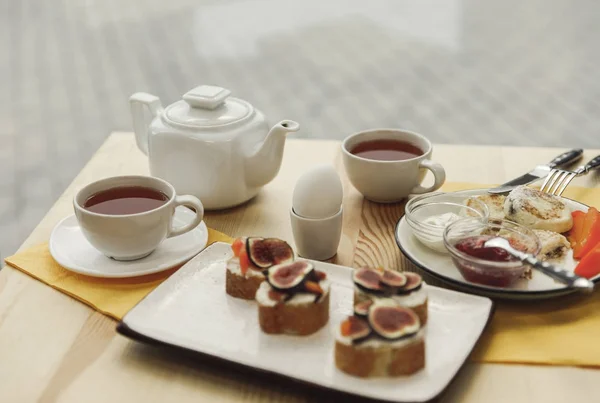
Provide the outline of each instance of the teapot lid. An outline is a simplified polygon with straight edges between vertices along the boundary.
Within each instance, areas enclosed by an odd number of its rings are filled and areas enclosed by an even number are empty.
[[[229,98],[231,91],[220,87],[207,85],[201,85],[191,90],[183,95],[183,99],[172,104],[165,109],[165,119],[172,123],[190,128],[213,128],[243,121],[252,115],[254,111],[253,107],[248,102],[235,98]]]

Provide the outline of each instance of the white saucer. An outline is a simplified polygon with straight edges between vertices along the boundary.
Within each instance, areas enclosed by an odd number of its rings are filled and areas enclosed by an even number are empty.
[[[509,287],[501,288],[472,283],[464,279],[451,260],[450,255],[436,252],[423,245],[413,234],[410,226],[403,216],[397,224],[395,231],[396,242],[404,255],[415,265],[434,277],[462,291],[494,298],[521,300],[532,300],[556,297],[574,292],[575,291],[543,274],[534,270],[531,280],[522,279]],[[589,207],[572,199],[561,198],[573,210],[587,211]],[[561,264],[565,269],[574,270],[576,263],[572,257],[572,252],[569,253]],[[486,189],[456,192],[466,197],[479,195],[485,193]],[[593,278],[594,282],[600,282],[600,275]]]
[[[50,238],[49,249],[52,256],[61,266],[70,271],[89,276],[107,278],[120,278],[140,276],[160,272],[172,268],[189,260],[204,249],[208,241],[208,230],[205,223],[201,222],[196,228],[184,234],[167,239],[161,243],[157,249],[147,257],[133,261],[117,261],[107,257],[93,247],[85,238],[74,215],[70,215],[57,224],[53,230]],[[196,214],[184,207],[177,207],[173,222],[176,227],[191,222]]]

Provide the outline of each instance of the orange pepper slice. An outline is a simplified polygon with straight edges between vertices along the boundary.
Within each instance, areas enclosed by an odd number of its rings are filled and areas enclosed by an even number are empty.
[[[241,252],[242,248],[245,248],[245,242],[243,238],[238,238],[234,240],[231,247],[234,254],[234,256],[239,257]]]
[[[245,248],[244,248],[240,251],[239,258],[239,262],[242,275],[246,275],[247,272],[250,266],[250,262]]]
[[[594,249],[587,253],[575,268],[575,274],[590,279],[600,274],[600,243]]]
[[[586,214],[585,212],[579,210],[572,212],[573,226],[569,232],[568,238],[571,244],[571,248],[575,249],[580,243],[583,232]]]
[[[600,244],[600,213],[595,207],[591,207],[586,214],[581,234],[577,243],[573,249],[573,255],[577,260],[582,258],[599,244]]]
[[[306,281],[305,284],[305,288],[308,292],[316,294],[322,294],[323,292],[322,288],[320,286],[317,282],[310,281]]]
[[[349,336],[351,333],[352,327],[352,323],[350,319],[347,319],[341,323],[340,331],[343,336]]]

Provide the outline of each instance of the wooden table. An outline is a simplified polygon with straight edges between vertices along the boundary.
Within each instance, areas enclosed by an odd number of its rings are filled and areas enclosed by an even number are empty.
[[[315,391],[283,384],[267,383],[260,377],[187,359],[169,352],[135,343],[115,333],[115,322],[81,303],[7,266],[0,273],[0,402],[145,402],[305,402],[321,400]],[[254,200],[239,208],[207,214],[206,221],[209,226],[234,236],[245,234],[268,235],[293,241],[288,215],[293,186],[301,173],[312,164],[333,163],[343,177],[345,196],[344,231],[336,263],[348,265],[379,264],[400,266],[406,264],[394,242],[391,230],[402,212],[401,205],[377,205],[363,200],[344,176],[338,142],[313,140],[289,140],[279,175]],[[439,401],[448,402],[574,402],[597,401],[600,371],[579,368],[481,364],[468,363]],[[548,161],[559,153],[559,149],[436,145],[433,157],[446,168],[449,182],[499,183],[521,174],[537,163]],[[76,188],[102,177],[127,174],[148,174],[147,159],[137,150],[131,133],[114,133],[103,145],[20,248],[48,240],[51,229],[62,218],[72,213],[71,200]],[[574,182],[580,186],[594,186],[598,179],[590,175]],[[599,154],[600,150],[589,150],[584,157],[589,158]]]

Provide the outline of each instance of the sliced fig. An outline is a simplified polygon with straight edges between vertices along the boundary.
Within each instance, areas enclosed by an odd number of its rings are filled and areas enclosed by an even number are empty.
[[[422,278],[419,274],[410,272],[404,272],[405,277],[406,276],[407,280],[406,284],[402,287],[397,290],[397,294],[408,294],[421,288],[422,284]]]
[[[412,310],[399,306],[384,304],[381,305],[377,304],[369,309],[368,320],[371,327],[376,334],[387,340],[396,340],[414,334],[419,330],[420,324],[418,317]]]
[[[268,251],[263,243],[264,239],[256,237],[248,237],[246,240],[246,251],[249,258],[252,263],[259,268],[267,268],[273,265],[271,262],[271,256],[270,251]]]
[[[259,268],[265,269],[274,265],[291,262],[293,259],[293,252],[290,246],[285,241],[274,238],[269,238],[249,237],[246,242],[247,253],[252,263]]]
[[[367,321],[361,318],[354,316],[349,316],[345,321],[341,323],[340,328],[340,332],[342,336],[350,338],[354,342],[358,342],[363,340],[367,338],[371,333],[371,329]]]
[[[364,290],[368,292],[377,293],[383,292],[383,289],[381,285],[381,275],[378,271],[368,268],[360,268],[362,269],[355,270],[353,274],[353,281],[359,288]]]
[[[354,306],[354,311],[355,315],[367,318],[369,309],[373,303],[371,300],[366,300],[361,302],[360,302]]]
[[[400,287],[404,286],[407,282],[407,278],[403,273],[389,270],[384,270],[380,281],[385,284],[391,287]]]
[[[314,269],[311,263],[304,261],[293,261],[295,262],[276,265],[268,269],[267,279],[270,285],[277,290],[287,291],[301,284],[307,276]]]
[[[294,254],[292,249],[290,245],[286,242],[280,239],[276,238],[266,238],[263,242],[266,246],[269,251],[270,251],[273,265],[279,264],[290,263],[294,260]]]

